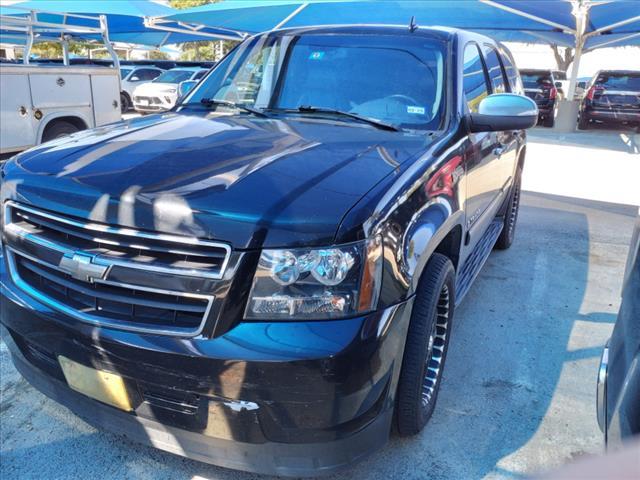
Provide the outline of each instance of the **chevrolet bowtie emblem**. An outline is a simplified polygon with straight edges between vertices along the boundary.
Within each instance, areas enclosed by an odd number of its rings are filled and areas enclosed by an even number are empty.
[[[69,254],[65,254],[60,261],[59,264],[60,269],[74,278],[85,282],[92,283],[96,280],[103,279],[109,267],[104,265],[93,263],[95,256],[93,255],[75,252],[73,255]]]

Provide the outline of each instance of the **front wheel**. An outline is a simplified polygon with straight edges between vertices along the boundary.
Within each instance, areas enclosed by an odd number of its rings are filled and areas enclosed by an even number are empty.
[[[504,214],[503,227],[502,231],[495,245],[496,248],[502,250],[508,249],[512,244],[514,239],[519,210],[521,191],[521,185],[522,169],[518,166],[511,191],[511,195],[507,209]]]
[[[125,113],[129,111],[130,108],[132,108],[132,103],[127,94],[125,93],[121,93],[120,96],[121,113]]]
[[[455,302],[455,270],[449,258],[440,254],[434,254],[430,259],[420,280],[411,316],[397,391],[396,416],[396,424],[400,435],[415,435],[423,429],[434,411],[447,353]]]

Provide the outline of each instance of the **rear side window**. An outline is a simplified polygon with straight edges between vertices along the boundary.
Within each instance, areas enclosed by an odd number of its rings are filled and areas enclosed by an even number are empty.
[[[508,55],[503,52],[501,56],[507,79],[510,85],[510,91],[516,93],[521,93],[521,85],[519,79],[519,74]]]
[[[473,113],[477,112],[480,101],[489,95],[489,90],[486,81],[485,70],[483,65],[479,48],[476,43],[470,43],[465,47],[463,63],[463,88],[468,108]]]
[[[523,84],[525,88],[529,88],[534,89],[540,88],[544,84],[553,84],[550,72],[545,72],[527,71],[525,70],[520,72]]]
[[[620,74],[612,72],[610,73],[606,72],[598,75],[595,84],[596,85],[604,87],[609,90],[629,91],[640,92],[640,74]]]
[[[201,78],[206,74],[207,70],[201,70],[194,75],[193,80],[197,80]]]
[[[505,80],[497,51],[492,46],[485,45],[484,49],[486,65],[488,70],[490,80],[492,85],[493,93],[503,93],[507,91]]]

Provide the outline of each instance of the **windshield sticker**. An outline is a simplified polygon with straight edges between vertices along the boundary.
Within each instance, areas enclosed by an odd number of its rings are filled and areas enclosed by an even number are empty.
[[[414,106],[407,106],[407,113],[412,114],[417,114],[424,115],[426,111],[424,107]]]
[[[316,52],[312,52],[309,57],[310,60],[320,60],[324,57],[325,53],[326,52],[320,51],[314,51]]]

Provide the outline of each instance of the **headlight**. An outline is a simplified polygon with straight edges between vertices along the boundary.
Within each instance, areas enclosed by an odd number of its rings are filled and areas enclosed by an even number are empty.
[[[321,319],[346,317],[371,311],[376,308],[381,284],[382,264],[382,245],[380,237],[342,246],[314,249],[263,250],[254,279],[245,314],[246,319]]]

